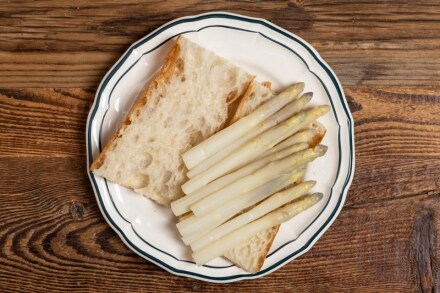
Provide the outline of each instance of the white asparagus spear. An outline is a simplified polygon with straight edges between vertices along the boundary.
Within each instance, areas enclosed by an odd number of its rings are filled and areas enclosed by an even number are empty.
[[[247,193],[242,195],[235,199],[230,201],[219,207],[210,213],[200,217],[194,215],[183,220],[178,223],[177,227],[181,235],[185,237],[196,234],[202,235],[212,229],[225,222],[242,210],[264,199],[274,193],[296,182],[304,173],[304,169],[300,168],[290,173],[284,174],[268,182],[261,185]]]
[[[310,148],[306,150],[296,153],[287,157],[286,158],[271,162],[251,175],[246,176],[223,188],[207,196],[190,207],[194,214],[199,217],[210,212],[219,206],[236,197],[251,190],[257,186],[261,185],[261,181],[266,182],[292,170],[313,160],[320,156],[324,155],[327,150],[327,146],[319,145],[314,148]]]
[[[221,161],[207,169],[201,174],[191,179],[182,185],[182,189],[185,194],[191,193],[219,177],[233,170],[250,162],[266,151],[304,127],[329,111],[330,107],[327,105],[321,105],[295,115],[283,122],[268,130],[244,144]]]
[[[288,205],[273,212],[230,233],[222,238],[195,252],[192,256],[197,265],[202,265],[217,257],[222,255],[229,250],[246,241],[259,232],[265,230],[289,220],[300,213],[314,205],[322,199],[323,195],[319,193],[304,197],[306,198]]]
[[[320,125],[322,125],[320,123],[316,121],[318,117],[322,116],[328,112],[331,108],[327,105],[322,105],[315,107],[306,111],[305,110],[306,116],[306,117],[300,124],[295,127],[293,127],[286,132],[280,139],[280,141],[282,141],[294,134],[301,129],[308,126],[311,123],[315,123],[315,122]],[[324,130],[320,129],[320,131],[324,131],[324,133],[319,134],[319,130],[317,135],[321,135],[325,134],[325,127]]]
[[[317,136],[317,131],[313,129],[306,129],[296,133],[290,137],[263,153],[262,156],[266,156],[276,152],[290,146],[295,144],[307,142],[311,140],[316,134]]]
[[[279,138],[289,131],[289,129],[302,122],[307,116],[304,112],[300,112],[287,120],[266,131],[258,136],[247,142],[229,155],[221,161],[207,169],[201,174],[191,179],[182,185],[182,189],[185,194],[188,194],[195,191],[203,186],[229,172],[251,161],[256,158],[265,151],[277,143]]]
[[[182,158],[188,169],[191,169],[207,158],[226,147],[242,136],[247,133],[262,121],[266,119],[290,102],[298,97],[304,88],[304,83],[298,83],[293,85],[272,99],[260,106],[253,112],[212,136],[183,154]]]
[[[180,215],[179,220],[180,221],[182,221],[195,215],[192,214],[194,213],[188,213]]]
[[[171,203],[171,208],[174,214],[178,216],[190,211],[190,206],[210,194],[234,182],[243,177],[251,174],[271,162],[275,160],[281,159],[295,153],[306,149],[309,147],[307,143],[299,143],[264,157],[235,171],[213,181],[207,185],[204,186],[195,192],[182,197]]]
[[[253,129],[232,143],[210,157],[203,161],[195,167],[187,172],[187,177],[192,178],[198,175],[224,158],[233,151],[251,139],[262,133],[268,129],[273,127],[281,122],[282,122],[303,109],[304,106],[312,99],[313,93],[309,92],[304,94],[298,99],[293,101],[267,119],[263,121]]]
[[[197,240],[206,234],[205,232],[209,233],[211,231],[202,231],[199,233],[197,233],[189,236],[183,237],[181,239],[184,243],[185,245],[189,246],[189,245]]]
[[[274,194],[248,211],[219,226],[212,229],[206,233],[201,234],[201,237],[192,242],[188,241],[190,244],[193,251],[199,250],[199,249],[237,229],[273,211],[287,203],[294,201],[307,193],[316,183],[316,181],[308,181],[303,183],[302,183],[283,191]]]

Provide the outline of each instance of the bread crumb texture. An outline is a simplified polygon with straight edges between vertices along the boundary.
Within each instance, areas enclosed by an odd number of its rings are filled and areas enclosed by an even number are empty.
[[[253,76],[221,58],[180,36],[169,54],[161,71],[137,102],[121,127],[97,160],[101,165],[91,169],[94,173],[124,186],[131,188],[161,204],[168,205],[172,201],[182,196],[181,186],[187,179],[185,175],[187,171],[181,158],[181,154],[210,136],[221,128],[228,117],[228,100],[237,93],[243,93]]]
[[[232,261],[235,264],[247,271],[253,273],[258,272],[261,268],[268,252],[279,228],[278,226],[262,231],[257,234],[250,239],[235,247],[223,255],[228,259]]]

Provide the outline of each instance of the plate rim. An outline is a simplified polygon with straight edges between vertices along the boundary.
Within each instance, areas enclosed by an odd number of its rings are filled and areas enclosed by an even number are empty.
[[[256,18],[228,12],[215,11],[211,12],[177,18],[161,26],[152,32],[132,44],[109,70],[103,78],[97,90],[94,101],[89,113],[86,126],[87,172],[100,210],[107,222],[129,248],[142,257],[152,262],[173,274],[213,282],[231,282],[240,280],[257,278],[267,274],[279,268],[289,261],[301,255],[311,249],[315,243],[331,225],[338,215],[345,201],[347,193],[353,179],[355,164],[354,132],[353,119],[350,111],[341,85],[336,75],[333,71],[314,48],[300,37],[262,18]],[[342,186],[336,206],[322,225],[301,248],[294,251],[267,268],[254,274],[248,273],[225,276],[211,276],[185,270],[179,269],[159,259],[136,246],[118,225],[112,218],[111,214],[107,211],[100,195],[99,189],[92,173],[90,172],[89,167],[92,161],[91,142],[90,138],[93,117],[97,113],[102,92],[112,77],[119,69],[130,55],[134,49],[168,29],[181,23],[189,23],[209,18],[232,19],[261,25],[292,40],[296,41],[310,53],[332,81],[338,94],[343,111],[347,119],[347,123],[348,137],[350,153],[348,157],[347,179]]]

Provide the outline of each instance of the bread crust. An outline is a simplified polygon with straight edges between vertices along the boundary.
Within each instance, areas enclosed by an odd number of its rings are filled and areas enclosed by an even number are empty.
[[[272,227],[270,230],[269,238],[268,242],[258,260],[257,266],[253,272],[254,273],[259,271],[263,265],[268,253],[277,234],[279,230],[280,226],[281,225],[279,225]]]
[[[166,85],[171,77],[183,69],[179,64],[181,49],[179,43],[181,36],[178,36],[174,44],[168,53],[165,59],[164,64],[161,68],[161,70],[142,93],[110,140],[105,146],[99,155],[90,166],[90,171],[92,172],[102,166],[105,160],[106,153],[114,147],[117,140],[122,134],[127,126],[131,124],[131,118],[135,115],[139,115],[139,110],[146,105],[147,101],[153,90],[157,89],[157,87]],[[231,117],[234,117],[241,102],[252,83],[253,77],[248,85],[246,90],[243,94],[234,92],[231,92],[227,98],[228,110],[228,118],[224,124],[225,125],[220,126],[220,129],[229,124]],[[125,186],[130,188],[130,186]]]
[[[235,114],[231,116],[232,118],[228,121],[227,125],[229,125],[235,122],[241,118],[242,118],[240,114],[242,112],[245,105],[248,100],[249,100],[253,90],[253,83],[256,82],[254,78],[249,84],[241,99],[240,98],[240,103],[238,104],[234,113]],[[261,84],[265,87],[270,90],[272,85],[272,83],[268,81],[265,81]]]
[[[232,118],[228,121],[227,121],[226,125],[228,125],[232,124],[241,118],[240,115],[240,113],[243,109],[244,105],[247,101],[253,90],[253,86],[252,85],[254,81],[253,79],[249,84],[247,88],[242,96],[241,100],[240,98],[240,103],[237,105],[233,115],[231,115]]]
[[[152,92],[160,86],[166,86],[171,77],[179,71],[179,59],[181,51],[179,43],[180,36],[179,36],[165,58],[165,61],[159,72],[140,95],[121,124],[105,146],[99,155],[90,166],[90,171],[93,172],[101,167],[104,163],[107,152],[111,151],[116,145],[118,140],[124,132],[127,126],[131,124],[131,119],[139,114],[139,110],[145,106]],[[220,129],[238,120],[241,109],[251,93],[252,93],[253,86],[252,88],[253,79],[252,79],[243,93],[232,93],[227,97],[228,109],[228,118],[224,124]],[[260,256],[258,258],[258,264],[254,272],[260,270],[263,265],[268,252],[272,244],[279,229],[279,225],[270,229],[268,242]],[[264,86],[270,88],[270,83],[264,83]],[[130,186],[125,186],[130,188]]]
[[[160,71],[153,80],[143,92],[140,97],[133,106],[125,118],[123,122],[107,144],[105,146],[98,157],[93,162],[90,167],[90,171],[92,172],[102,166],[105,160],[106,153],[113,148],[116,141],[120,137],[127,126],[131,124],[131,119],[132,115],[136,115],[135,111],[141,108],[147,103],[148,97],[151,93],[153,89],[162,83],[166,83],[169,79],[173,72],[174,65],[176,62],[180,53],[180,48],[178,40],[179,40],[180,36],[179,36],[171,49],[165,58],[165,62]]]

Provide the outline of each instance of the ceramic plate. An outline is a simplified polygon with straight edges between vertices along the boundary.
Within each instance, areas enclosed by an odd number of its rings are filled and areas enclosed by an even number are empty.
[[[110,70],[102,80],[88,118],[86,139],[88,166],[96,158],[125,116],[141,91],[159,70],[166,54],[177,36],[183,35],[197,43],[256,75],[259,81],[272,81],[274,91],[278,91],[295,82],[303,81],[306,85],[305,91],[314,91],[313,104],[330,104],[333,110],[319,120],[328,128],[323,143],[329,147],[327,154],[310,164],[307,169],[306,178],[315,179],[319,182],[313,189],[324,193],[324,198],[320,203],[281,226],[261,271],[255,274],[247,273],[220,257],[200,267],[191,262],[190,251],[180,241],[175,225],[176,221],[169,209],[161,206],[125,188],[89,173],[98,204],[109,225],[117,232],[126,245],[141,256],[174,274],[215,282],[227,282],[260,277],[277,269],[308,251],[333,222],[342,208],[354,172],[354,149],[353,122],[340,84],[335,74],[312,47],[299,37],[265,20],[247,17],[235,14],[217,12],[177,19],[163,26],[132,45]]]

